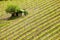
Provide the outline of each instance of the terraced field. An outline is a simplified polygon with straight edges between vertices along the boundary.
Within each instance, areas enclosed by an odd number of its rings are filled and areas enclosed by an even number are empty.
[[[2,18],[2,21],[1,19],[0,22],[0,40],[60,40],[60,0],[25,0],[19,1],[21,0],[14,0],[16,1],[12,0],[14,1],[5,1],[7,2],[3,1],[5,2],[0,2],[1,3],[0,7],[1,11],[0,9],[1,12],[0,13],[1,13],[0,18]],[[7,7],[5,6],[9,4],[7,3],[11,4],[9,3],[19,5],[22,9],[26,9],[29,13],[28,15],[24,17],[20,17],[16,19],[12,20],[3,20],[6,16],[7,19],[8,16],[7,15],[4,11],[4,9]],[[2,8],[3,6],[3,10]],[[3,15],[4,14],[6,15]]]

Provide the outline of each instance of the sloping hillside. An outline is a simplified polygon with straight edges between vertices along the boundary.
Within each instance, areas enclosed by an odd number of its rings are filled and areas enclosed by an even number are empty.
[[[1,17],[0,18],[3,18],[8,17],[4,10],[5,10],[5,9],[8,4],[12,4],[20,6],[22,9],[26,9],[27,10],[29,14],[27,16],[16,18],[18,19],[10,20],[0,20],[0,40],[60,40],[60,0],[56,1],[58,0],[51,1],[53,0],[25,0],[21,1],[19,0],[13,1],[15,0],[11,1],[7,1],[1,2],[0,9],[1,9],[0,12],[1,10],[0,14],[1,12]],[[3,15],[4,14],[6,15]]]

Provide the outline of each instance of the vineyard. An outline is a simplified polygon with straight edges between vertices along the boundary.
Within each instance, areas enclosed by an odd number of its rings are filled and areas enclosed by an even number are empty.
[[[60,0],[13,0],[11,1],[0,1],[0,40],[60,40]],[[6,12],[4,11],[8,4],[11,4],[18,5],[20,8],[25,9],[28,11],[28,15],[26,16],[21,17],[11,20],[6,20],[6,17],[7,19],[10,15],[11,14],[6,14]]]

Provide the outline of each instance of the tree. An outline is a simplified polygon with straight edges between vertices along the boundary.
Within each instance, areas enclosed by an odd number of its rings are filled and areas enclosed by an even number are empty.
[[[9,13],[13,16],[17,16],[18,13],[16,12],[21,10],[20,9],[19,7],[14,5],[11,5],[6,8],[6,12]],[[17,14],[16,15],[16,13],[17,13]]]
[[[18,14],[16,15],[25,16],[29,13],[24,9],[21,9],[17,11]]]
[[[18,6],[12,5],[11,5],[6,8],[6,12],[11,14],[13,16],[11,17],[16,16],[25,16],[29,13],[24,9],[20,9]]]

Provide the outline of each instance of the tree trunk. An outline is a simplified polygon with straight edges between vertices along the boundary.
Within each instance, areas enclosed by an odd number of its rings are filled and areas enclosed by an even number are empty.
[[[12,17],[15,16],[14,12],[13,14],[12,12]]]
[[[25,16],[23,12],[22,15],[23,16]]]
[[[16,16],[18,16],[18,13],[16,13]]]
[[[14,16],[18,16],[17,15],[16,13],[12,13],[12,17]]]

